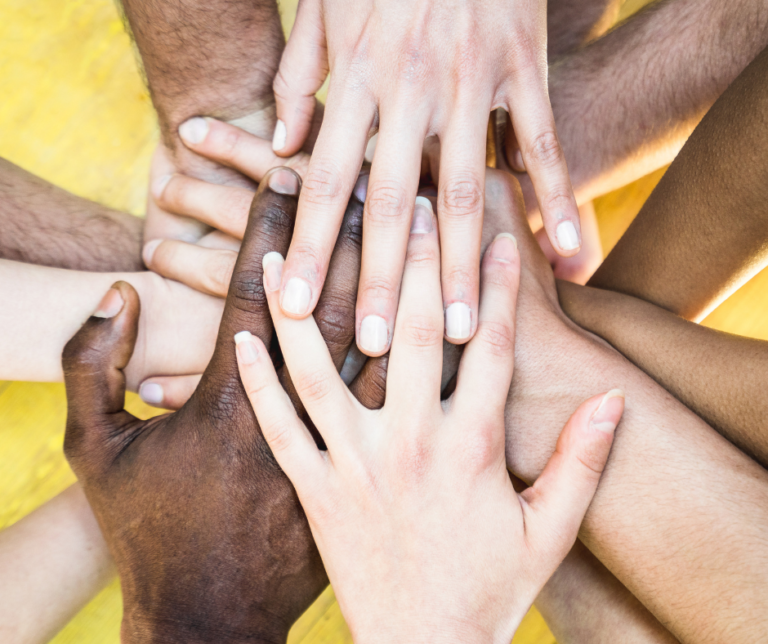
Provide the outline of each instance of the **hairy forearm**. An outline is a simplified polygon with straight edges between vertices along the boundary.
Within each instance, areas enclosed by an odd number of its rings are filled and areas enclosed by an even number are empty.
[[[186,149],[178,137],[178,126],[193,116],[209,116],[237,123],[254,134],[271,139],[274,122],[274,99],[271,86],[285,42],[275,0],[122,0],[125,15],[141,56],[152,99],[157,110],[164,142],[174,154],[181,169],[209,177],[228,176]]]
[[[105,542],[80,486],[76,484],[0,534],[0,568],[3,572],[0,588],[0,640],[17,644],[45,644],[116,574]]]
[[[143,220],[75,196],[27,172],[4,159],[0,160],[0,258],[55,267],[92,271],[133,271],[142,269],[141,246]]]
[[[685,320],[650,303],[622,294],[560,282],[558,286],[562,308],[577,324],[603,338],[736,445],[768,468],[768,428],[765,423],[768,413],[768,400],[764,394],[765,384],[768,380],[768,343],[757,340],[720,332]]]
[[[547,4],[548,54],[551,59],[572,51],[601,36],[615,23],[623,0],[550,0]]]
[[[590,285],[626,293],[657,304],[688,319],[698,320],[768,264],[768,217],[764,214],[768,198],[768,49],[765,49],[743,72],[710,110],[628,230],[590,281]]]
[[[768,42],[768,11],[763,0],[665,0],[648,7],[595,42],[554,63],[550,69],[550,94],[559,136],[566,158],[578,202],[583,203],[624,185],[671,162],[699,121],[717,98]],[[525,175],[522,180],[528,210],[537,210],[535,196]]]
[[[720,642],[726,639],[749,641],[764,631],[763,617],[768,613],[768,553],[764,537],[768,522],[768,474],[609,346],[571,324],[553,302],[530,296],[532,279],[524,273],[519,297],[515,372],[507,414],[507,452],[510,468],[527,482],[536,478],[554,449],[557,436],[574,409],[593,394],[619,387],[626,392],[626,406],[607,467],[580,534],[582,541],[675,637],[684,642]]]
[[[672,644],[677,641],[648,611],[578,540],[574,547],[541,591],[535,603],[559,644],[615,644],[617,633],[621,633],[621,644]]]

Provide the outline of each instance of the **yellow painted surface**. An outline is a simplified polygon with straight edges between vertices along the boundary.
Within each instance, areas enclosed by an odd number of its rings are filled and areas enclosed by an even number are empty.
[[[131,47],[111,0],[0,0],[0,155],[74,193],[140,215],[143,211],[150,154],[157,139],[156,120]],[[71,484],[75,479],[61,454],[66,406],[63,385],[0,382],[0,529],[11,524]],[[52,641],[58,644],[117,644],[122,605],[117,581],[102,592]],[[761,296],[768,284],[768,275],[759,275],[709,317],[707,323],[722,329],[768,339],[768,299]],[[291,635],[291,644],[339,644],[352,641],[329,588],[295,626]],[[597,209],[606,250],[613,246],[659,178],[661,173],[598,200]],[[526,618],[515,639],[515,644],[550,644],[555,641],[540,616],[533,610]],[[153,412],[131,394],[128,408],[144,417]],[[296,0],[280,2],[289,25]],[[645,0],[628,0],[627,9],[641,5]]]

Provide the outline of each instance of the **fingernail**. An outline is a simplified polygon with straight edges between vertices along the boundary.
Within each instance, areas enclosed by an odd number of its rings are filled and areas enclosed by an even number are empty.
[[[145,264],[148,268],[151,264],[151,260],[158,246],[162,243],[163,239],[155,239],[146,243],[143,249],[142,255]]]
[[[207,119],[200,117],[194,117],[182,123],[179,127],[179,134],[183,141],[188,144],[194,145],[202,143],[205,139],[209,131],[209,125]]]
[[[279,168],[270,173],[269,183],[269,187],[276,193],[293,196],[297,196],[299,193],[300,185],[298,176],[292,171],[286,168]]]
[[[124,303],[122,296],[116,289],[110,288],[104,296],[97,308],[92,315],[93,317],[104,318],[111,318],[118,314],[123,307]]]
[[[378,133],[372,136],[367,143],[364,158],[368,163],[372,163],[374,156],[378,137]]]
[[[599,406],[590,419],[590,424],[593,429],[610,434],[614,432],[622,413],[624,402],[624,392],[619,389],[613,389],[604,396]]]
[[[157,200],[161,198],[165,188],[171,179],[173,175],[169,174],[168,175],[164,175],[157,178],[152,182],[151,192],[154,199]]]
[[[278,119],[274,130],[272,146],[274,151],[278,151],[282,150],[285,146],[287,138],[287,131],[285,123],[281,120]]]
[[[248,365],[255,363],[258,357],[258,349],[253,341],[253,337],[251,333],[247,331],[242,331],[233,336],[236,344],[236,350],[241,363]]]
[[[580,246],[579,238],[573,222],[569,221],[563,221],[556,227],[556,235],[558,244],[562,250],[571,250],[578,249]]]
[[[521,172],[525,172],[525,164],[523,158],[522,152],[518,149],[515,154],[514,159],[515,167],[514,169]]]
[[[163,403],[164,397],[164,391],[161,385],[154,383],[143,383],[140,385],[139,394],[140,398],[146,403],[152,405],[159,405]]]
[[[445,325],[447,337],[458,340],[469,339],[471,330],[471,313],[469,308],[464,302],[456,302],[448,306],[445,312]]]
[[[281,254],[277,252],[270,252],[265,254],[262,261],[265,289],[269,292],[274,292],[280,289],[282,277],[282,271],[284,260]]]
[[[307,313],[310,303],[312,294],[310,286],[306,281],[300,278],[291,278],[288,281],[283,292],[281,302],[281,308],[287,313],[295,315],[303,315]]]
[[[367,195],[368,184],[369,180],[369,176],[367,173],[360,175],[355,185],[353,192],[354,196],[362,203],[364,203]]]
[[[500,233],[495,238],[491,248],[491,257],[495,260],[503,262],[510,263],[514,260],[517,253],[517,245],[516,238],[509,233]]]
[[[417,196],[415,202],[414,212],[412,221],[411,234],[424,234],[432,232],[433,228],[433,211],[431,202],[428,198],[421,196]]]
[[[360,348],[371,353],[378,353],[384,350],[388,345],[389,334],[387,324],[385,320],[379,316],[373,315],[369,315],[362,320],[360,331]]]

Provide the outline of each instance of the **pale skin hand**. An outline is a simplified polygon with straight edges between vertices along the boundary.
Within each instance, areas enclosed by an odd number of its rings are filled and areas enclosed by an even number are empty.
[[[143,310],[136,350],[126,372],[128,387],[135,391],[144,378],[159,374],[174,375],[202,373],[212,354],[223,307],[223,300],[202,294],[174,281],[166,280],[151,272],[135,273],[96,273],[71,271],[0,260],[0,300],[13,305],[0,307],[0,379],[40,381],[62,381],[61,353],[67,341],[96,308],[104,293],[117,280],[128,281],[138,290]]]
[[[0,568],[3,572],[0,582],[0,640],[17,644],[45,644],[100,590],[115,576],[115,569],[106,544],[80,485],[76,484],[0,533]]]
[[[561,428],[575,406],[591,392],[616,385],[626,392],[628,403],[605,473],[579,533],[582,541],[635,597],[681,642],[718,644],[726,639],[750,642],[763,636],[768,605],[768,553],[764,537],[768,524],[768,474],[759,466],[602,341],[572,324],[560,309],[551,272],[528,228],[522,202],[514,182],[498,172],[489,171],[487,186],[489,209],[485,216],[517,236],[522,261],[513,383],[506,413],[508,467],[523,480],[534,481],[549,460]]]
[[[517,496],[505,468],[503,411],[513,367],[516,292],[520,266],[514,237],[499,235],[484,258],[479,330],[464,352],[454,395],[440,402],[443,331],[437,220],[424,208],[414,216],[388,372],[386,404],[380,411],[369,411],[357,402],[340,380],[313,319],[293,320],[283,314],[278,303],[283,260],[277,252],[264,257],[264,284],[280,345],[296,390],[329,450],[319,451],[309,431],[299,420],[275,373],[264,344],[247,332],[235,335],[241,377],[270,448],[296,488],[340,605],[356,642],[433,641],[437,632],[441,641],[508,642],[539,589],[569,549],[599,481],[623,408],[623,395],[617,391],[591,398],[573,415],[559,439],[557,452],[534,487]]]
[[[332,78],[324,119],[302,191],[296,233],[286,263],[280,303],[285,313],[300,320],[312,311],[319,296],[343,211],[355,184],[372,128],[378,128],[378,140],[371,170],[366,203],[363,260],[357,310],[357,343],[363,353],[379,356],[388,350],[392,335],[409,229],[416,196],[425,138],[437,135],[441,151],[438,211],[442,234],[442,288],[447,340],[464,344],[476,331],[487,120],[492,108],[503,105],[510,110],[553,244],[566,256],[576,253],[580,244],[578,214],[547,95],[546,64],[546,3],[539,0],[521,0],[501,5],[497,3],[355,2],[336,0],[303,0],[274,85],[279,120],[273,144],[279,155],[291,155],[299,149],[308,129],[314,94],[330,70]]]

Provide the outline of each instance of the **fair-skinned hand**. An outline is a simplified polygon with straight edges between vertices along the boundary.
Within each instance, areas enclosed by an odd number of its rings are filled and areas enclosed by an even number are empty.
[[[358,403],[339,378],[312,317],[297,321],[282,314],[278,300],[284,260],[277,252],[264,258],[264,286],[283,355],[297,393],[329,449],[320,451],[282,389],[263,342],[246,332],[235,335],[240,375],[272,453],[295,486],[343,612],[356,642],[429,641],[508,642],[536,595],[573,544],[604,467],[623,408],[623,396],[617,391],[592,398],[579,408],[565,427],[550,463],[533,486],[518,496],[505,467],[504,410],[513,371],[516,300],[521,261],[512,235],[498,235],[485,255],[478,332],[464,351],[453,395],[441,403],[443,325],[437,221],[421,209],[413,221],[389,365],[384,408],[371,412]]]
[[[577,253],[580,243],[578,213],[565,162],[558,140],[547,90],[546,3],[542,0],[517,0],[504,4],[463,0],[448,3],[357,0],[302,0],[274,85],[278,119],[273,144],[277,154],[289,156],[301,148],[312,114],[314,96],[330,70],[331,78],[324,119],[309,166],[299,208],[296,234],[287,257],[281,293],[281,307],[286,314],[299,320],[312,312],[319,296],[345,204],[355,184],[371,132],[378,130],[365,210],[363,262],[357,308],[357,343],[362,352],[374,356],[387,352],[392,337],[409,227],[415,203],[425,140],[436,136],[441,144],[437,210],[442,232],[442,288],[447,340],[462,345],[476,331],[487,123],[491,110],[501,105],[511,113],[528,172],[534,181],[546,228],[555,248],[566,257]]]

